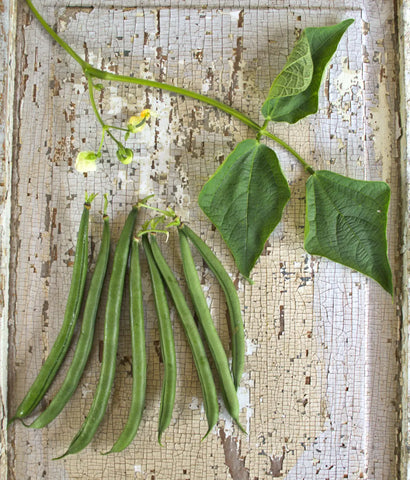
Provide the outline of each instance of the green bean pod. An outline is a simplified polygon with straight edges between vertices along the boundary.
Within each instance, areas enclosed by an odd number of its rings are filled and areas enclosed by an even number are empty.
[[[143,301],[139,252],[139,240],[134,238],[132,242],[131,252],[129,284],[130,296],[130,311],[131,333],[132,355],[132,365],[133,381],[131,405],[127,422],[119,437],[111,449],[108,453],[120,452],[126,448],[133,440],[138,430],[145,404],[146,382],[146,376],[147,366],[146,359],[145,336],[144,320]]]
[[[237,291],[230,277],[217,257],[203,240],[185,224],[182,224],[181,229],[191,241],[199,252],[206,263],[217,279],[224,292],[229,312],[231,340],[232,346],[232,373],[236,389],[238,389],[243,372],[244,366],[245,350],[244,329],[240,304]]]
[[[189,292],[200,324],[207,343],[214,361],[219,378],[225,405],[229,413],[241,429],[244,430],[239,421],[239,404],[235,386],[233,382],[227,357],[211,316],[204,293],[203,293],[187,237],[181,229],[178,230],[181,254],[184,272]]]
[[[92,404],[88,414],[79,431],[73,439],[67,451],[61,456],[55,459],[59,459],[71,454],[77,453],[86,447],[91,441],[105,413],[113,384],[115,372],[119,332],[119,323],[123,293],[124,282],[131,240],[137,215],[137,207],[134,206],[127,219],[122,231],[115,251],[112,270],[110,278],[105,315],[104,338],[104,345],[100,376]]]
[[[93,341],[95,322],[108,263],[110,247],[110,234],[109,217],[104,214],[104,224],[101,245],[84,308],[83,320],[80,334],[71,364],[67,372],[64,382],[50,404],[41,414],[29,427],[38,429],[48,425],[63,409],[75,391],[82,375],[89,356]]]
[[[90,195],[85,201],[78,233],[72,278],[62,326],[46,360],[43,364],[37,376],[26,395],[18,407],[16,412],[9,422],[10,425],[15,419],[22,419],[28,416],[36,407],[42,399],[47,391],[59,369],[64,359],[70,344],[78,317],[82,300],[86,278],[88,258],[88,234],[89,212],[92,201],[96,195]]]
[[[158,428],[158,441],[161,446],[161,438],[162,434],[171,422],[173,409],[175,401],[176,387],[176,359],[174,339],[168,304],[165,290],[161,274],[158,269],[153,256],[148,239],[143,235],[142,241],[150,272],[155,305],[158,319],[160,336],[161,353],[164,366],[164,378],[162,387],[160,409]]]
[[[203,393],[204,403],[204,407],[208,423],[208,430],[206,434],[203,438],[207,436],[217,422],[219,414],[219,408],[215,385],[212,375],[212,373],[200,335],[194,320],[178,283],[162,254],[155,238],[152,234],[150,242],[152,253],[158,268],[167,286],[179,316],[191,349]]]

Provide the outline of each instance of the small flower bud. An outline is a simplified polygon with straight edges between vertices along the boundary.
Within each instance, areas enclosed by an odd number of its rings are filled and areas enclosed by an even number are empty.
[[[116,152],[118,160],[122,163],[126,165],[130,164],[132,162],[133,158],[133,152],[130,148],[120,147]]]

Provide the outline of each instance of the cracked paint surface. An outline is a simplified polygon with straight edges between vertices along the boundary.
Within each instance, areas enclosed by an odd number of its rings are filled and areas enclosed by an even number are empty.
[[[14,153],[10,319],[9,404],[19,401],[37,372],[56,336],[71,277],[76,232],[81,214],[84,190],[109,194],[113,241],[117,240],[131,203],[152,192],[159,208],[170,204],[213,249],[231,274],[241,300],[246,333],[246,365],[239,392],[241,421],[249,433],[243,436],[225,413],[222,400],[219,424],[202,443],[207,427],[201,392],[189,348],[175,314],[171,312],[176,341],[178,376],[176,404],[171,424],[163,437],[163,449],[156,442],[162,371],[158,331],[150,288],[144,289],[149,375],[146,407],[138,435],[127,452],[103,458],[99,453],[112,445],[127,417],[131,384],[128,312],[123,312],[115,386],[107,412],[95,439],[85,452],[56,463],[50,459],[63,452],[89,409],[98,376],[103,332],[102,312],[97,320],[96,335],[90,361],[74,397],[58,419],[42,431],[30,431],[17,424],[10,429],[9,478],[60,478],[178,480],[224,479],[257,480],[276,478],[296,479],[391,478],[396,471],[397,405],[397,317],[390,299],[364,277],[345,268],[306,254],[303,249],[305,175],[294,159],[275,146],[293,194],[282,221],[269,240],[252,276],[253,286],[238,277],[229,253],[196,204],[202,186],[233,147],[250,133],[247,128],[219,112],[182,97],[140,87],[111,84],[95,97],[105,121],[119,125],[146,107],[158,112],[142,132],[129,138],[136,160],[129,168],[117,163],[114,146],[106,141],[97,173],[81,177],[72,166],[78,150],[98,148],[100,129],[88,103],[86,83],[77,66],[41,30],[23,8],[18,16],[18,85],[15,109],[20,144]],[[318,114],[293,126],[276,125],[274,130],[314,165],[358,178],[389,179],[393,190],[398,187],[395,121],[395,68],[392,38],[392,11],[383,1],[343,1],[332,9],[322,0],[238,2],[233,9],[211,0],[206,8],[193,2],[166,5],[143,0],[138,7],[125,0],[114,8],[103,0],[93,7],[70,7],[46,0],[38,3],[47,18],[82,56],[99,68],[171,82],[226,101],[256,120],[273,77],[279,72],[301,28],[329,24],[351,17],[357,20],[342,41],[324,81]],[[225,299],[211,274],[196,257],[206,295],[225,348],[230,351]],[[173,236],[161,246],[179,279],[183,278],[177,239]],[[102,227],[97,207],[92,211],[90,227],[92,260],[98,250]],[[397,196],[392,195],[391,220],[398,218]],[[392,253],[397,243],[393,224],[389,231]],[[46,395],[45,403],[50,401],[60,381]],[[24,120],[37,127],[23,131]],[[147,267],[143,264],[143,281],[148,282]],[[143,211],[140,224],[148,217]]]

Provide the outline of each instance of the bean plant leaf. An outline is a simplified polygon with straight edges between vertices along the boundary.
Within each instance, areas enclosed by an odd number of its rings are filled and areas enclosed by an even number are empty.
[[[277,76],[272,85],[268,96],[268,100],[274,98],[294,96],[302,92],[308,88],[312,80],[314,66],[311,54],[309,42],[306,35],[302,34],[301,38],[295,45],[293,50],[289,56],[286,64],[281,73]]]
[[[387,256],[387,240],[386,235],[387,215],[390,198],[390,189],[387,183],[357,180],[346,177],[329,171],[324,170],[315,172],[307,181],[306,188],[305,247],[308,253],[324,256],[334,261],[356,270],[374,279],[389,293],[393,294],[392,275]]]
[[[204,186],[199,197],[199,205],[219,231],[232,253],[239,271],[248,278],[253,267],[260,255],[267,239],[281,219],[283,209],[290,197],[290,190],[286,179],[281,170],[277,156],[273,150],[253,139],[249,139],[239,143],[235,149],[226,159]]]
[[[337,48],[341,38],[347,29],[355,20],[349,19],[335,25],[324,27],[309,27],[304,30],[290,55],[284,68],[272,84],[269,94],[262,108],[262,113],[266,119],[282,122],[295,123],[306,116],[318,112],[318,95],[324,72],[326,67]]]

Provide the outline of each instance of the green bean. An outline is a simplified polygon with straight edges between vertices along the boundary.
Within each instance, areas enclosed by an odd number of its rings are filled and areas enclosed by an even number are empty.
[[[151,240],[150,244],[154,259],[169,291],[176,308],[191,349],[198,374],[203,394],[204,402],[204,406],[208,423],[208,430],[204,438],[208,435],[218,420],[219,409],[215,385],[210,367],[200,335],[194,320],[178,283],[171,270],[165,260],[153,235],[151,235]]]
[[[107,302],[105,314],[104,339],[104,345],[100,376],[92,404],[88,414],[79,431],[73,439],[68,449],[63,455],[57,458],[62,458],[67,455],[77,453],[86,447],[91,441],[105,413],[110,395],[114,379],[116,364],[116,356],[118,344],[119,328],[119,323],[125,275],[129,251],[132,236],[137,214],[137,207],[134,206],[127,219],[121,234],[115,251],[112,270],[109,284]]]
[[[95,323],[96,318],[108,262],[110,246],[110,234],[109,219],[107,215],[104,215],[104,224],[101,245],[84,308],[83,320],[80,334],[72,362],[62,385],[50,404],[33,423],[29,426],[36,429],[44,427],[57,417],[57,416],[63,409],[73,394],[78,385],[88,359],[93,340]]]
[[[158,429],[158,441],[161,446],[161,438],[162,434],[171,422],[173,409],[175,400],[176,384],[176,360],[174,339],[166,293],[161,275],[156,265],[148,240],[144,234],[142,241],[149,267],[155,304],[159,325],[161,353],[164,365],[164,379],[162,388]]]
[[[28,416],[36,407],[42,399],[51,384],[63,361],[70,345],[79,313],[83,295],[87,271],[88,253],[88,234],[89,212],[92,202],[96,195],[87,196],[84,205],[77,240],[75,256],[71,284],[67,300],[63,323],[59,333],[53,345],[47,358],[43,364],[37,376],[26,395],[18,407],[16,412],[10,421],[9,424],[16,419],[22,419]]]
[[[219,260],[205,242],[185,224],[182,224],[181,229],[191,241],[197,249],[206,263],[217,279],[225,295],[229,312],[232,349],[232,371],[235,387],[238,389],[242,375],[244,366],[245,348],[244,335],[244,328],[242,319],[240,303],[236,289],[231,279]]]
[[[120,452],[126,448],[133,440],[138,430],[145,404],[146,382],[146,372],[147,368],[146,359],[144,317],[140,262],[139,257],[139,240],[134,238],[132,242],[130,266],[130,279],[129,283],[130,297],[130,312],[132,355],[132,365],[133,381],[131,405],[127,422],[119,437],[111,449],[108,453]]]
[[[212,319],[205,296],[202,290],[200,282],[190,248],[187,237],[181,229],[178,229],[181,254],[184,272],[189,292],[204,335],[214,361],[219,377],[225,405],[229,413],[241,429],[245,431],[239,422],[239,403],[235,387],[230,372],[228,360]]]

